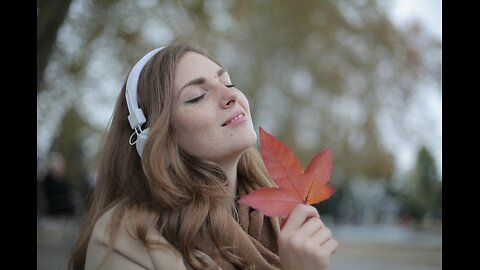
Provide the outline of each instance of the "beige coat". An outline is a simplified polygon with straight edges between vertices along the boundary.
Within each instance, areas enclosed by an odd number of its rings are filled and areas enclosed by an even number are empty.
[[[115,207],[108,211],[97,221],[88,245],[85,266],[85,270],[104,269],[127,270],[146,269],[169,270],[187,270],[180,255],[168,249],[149,249],[139,240],[133,238],[127,233],[125,220],[121,223],[112,251],[100,268],[97,268],[102,262],[108,250],[108,225]],[[148,231],[148,237],[154,239],[167,243],[164,237],[154,230]],[[199,252],[201,255],[208,256],[203,253]]]

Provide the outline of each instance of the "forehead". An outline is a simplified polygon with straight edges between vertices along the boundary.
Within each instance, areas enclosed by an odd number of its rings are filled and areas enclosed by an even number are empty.
[[[221,67],[207,57],[194,52],[186,52],[180,59],[176,66],[175,73],[174,82],[176,90],[181,87],[185,84],[194,79],[201,78],[205,78],[217,76],[217,72]]]

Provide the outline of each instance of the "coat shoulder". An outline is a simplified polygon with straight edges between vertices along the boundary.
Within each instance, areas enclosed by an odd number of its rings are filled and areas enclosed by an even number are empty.
[[[85,269],[98,269],[99,265],[103,269],[175,269],[182,270],[186,269],[181,256],[179,252],[172,246],[168,242],[153,226],[149,226],[147,233],[147,240],[157,243],[154,246],[146,245],[134,235],[132,213],[127,211],[120,218],[119,226],[112,238],[110,240],[112,220],[116,217],[115,212],[119,207],[115,206],[103,214],[96,222],[88,245],[86,257]],[[112,241],[111,252],[109,252],[109,247]]]

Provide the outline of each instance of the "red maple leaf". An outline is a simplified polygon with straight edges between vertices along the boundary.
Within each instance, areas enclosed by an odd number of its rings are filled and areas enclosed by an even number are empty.
[[[260,140],[261,152],[263,160],[270,176],[277,184],[279,188],[262,188],[255,190],[240,198],[239,202],[261,211],[264,215],[272,217],[287,217],[295,206],[300,203],[312,205],[328,199],[334,193],[334,187],[328,182],[332,173],[332,151],[330,147],[318,153],[311,161],[304,172],[300,162],[292,151],[280,141],[260,128]]]

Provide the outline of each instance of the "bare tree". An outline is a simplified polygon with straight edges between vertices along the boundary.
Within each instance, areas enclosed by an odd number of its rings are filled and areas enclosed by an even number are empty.
[[[44,70],[48,63],[51,54],[54,49],[58,31],[66,17],[72,0],[39,0],[37,3],[37,95],[41,90],[40,85],[43,81]]]

